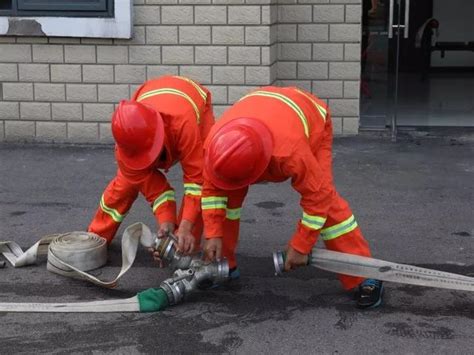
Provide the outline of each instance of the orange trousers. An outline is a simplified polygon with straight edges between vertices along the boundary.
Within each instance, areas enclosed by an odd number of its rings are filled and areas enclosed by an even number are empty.
[[[326,249],[345,253],[370,257],[371,255],[368,243],[363,236],[359,226],[356,228],[335,238],[327,240],[323,239]],[[235,220],[225,219],[224,233],[222,255],[228,259],[230,268],[237,267],[237,262],[235,252],[238,242],[240,223],[240,219]],[[344,226],[344,222],[350,220],[353,215],[351,210],[347,202],[337,194],[328,213],[326,222],[322,230],[324,236],[324,231],[328,228],[332,227],[337,229],[338,224]],[[228,208],[237,208],[241,207],[247,193],[247,189],[243,190],[239,190],[231,191],[228,196]],[[337,276],[341,282],[344,289],[349,290],[357,286],[363,281],[363,278],[340,274]]]
[[[329,118],[326,123],[325,131],[319,146],[315,151],[315,156],[334,189],[333,200],[327,214],[327,219],[321,231],[321,236],[327,249],[350,254],[370,257],[371,255],[369,246],[356,222],[349,205],[336,191],[334,186],[332,172],[332,125]],[[225,219],[223,246],[223,256],[227,258],[231,268],[237,265],[235,253],[238,242],[240,219],[234,220]],[[228,197],[227,208],[232,209],[241,207],[247,193],[248,188],[238,190],[228,191]],[[365,279],[341,274],[338,277],[344,289],[349,290],[357,286]]]
[[[107,206],[108,206],[116,210],[124,216],[130,210],[138,195],[138,190],[131,188],[130,185],[126,184],[124,179],[119,179],[116,177],[109,183],[104,192],[104,196]],[[95,233],[106,239],[109,244],[110,244],[115,236],[117,231],[122,223],[114,220],[99,207],[91,223],[88,228],[88,231]],[[203,233],[203,224],[202,215],[199,214],[192,229],[192,233],[195,238],[195,250],[200,250],[201,237]],[[184,197],[183,197],[177,221],[178,226],[182,218],[184,202]]]

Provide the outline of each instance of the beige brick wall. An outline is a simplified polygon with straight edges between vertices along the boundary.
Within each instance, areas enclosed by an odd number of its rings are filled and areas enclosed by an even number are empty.
[[[165,74],[185,75],[199,81],[211,89],[216,115],[220,115],[230,105],[250,90],[264,84],[297,85],[310,90],[330,103],[335,119],[335,133],[355,134],[358,127],[360,39],[360,1],[354,0],[135,0],[134,13],[134,36],[131,40],[116,39],[17,37],[0,37],[0,141],[19,141],[101,143],[112,143],[109,124],[111,115],[118,101],[129,96],[142,81]]]
[[[333,117],[335,134],[357,134],[359,122],[359,88],[360,72],[361,0],[279,0],[278,7],[278,22],[276,26],[278,47],[278,85],[296,85],[311,91],[329,103]]]

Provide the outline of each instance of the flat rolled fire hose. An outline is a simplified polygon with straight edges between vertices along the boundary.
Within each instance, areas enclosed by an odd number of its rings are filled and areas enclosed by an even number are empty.
[[[20,267],[36,263],[39,256],[47,254],[47,269],[54,273],[74,278],[86,280],[102,287],[111,288],[116,287],[118,281],[131,267],[135,259],[139,242],[148,246],[154,238],[149,228],[142,223],[136,223],[126,228],[122,237],[122,266],[118,275],[112,281],[103,281],[86,272],[104,266],[107,260],[107,245],[106,240],[93,233],[83,232],[74,232],[47,236],[42,238],[24,253],[17,243],[11,241],[5,242],[0,242],[0,253],[15,267]]]
[[[107,245],[106,240],[92,233],[76,232],[46,236],[42,238],[24,253],[16,242],[0,242],[0,253],[15,267],[19,267],[34,264],[40,255],[48,255],[47,270],[62,275],[89,281],[100,286],[110,288],[116,287],[118,281],[131,267],[135,259],[139,242],[145,246],[153,245],[154,237],[149,228],[142,223],[136,223],[126,228],[122,237],[122,266],[118,275],[112,281],[103,281],[86,272],[104,266],[107,260]],[[168,307],[168,298],[164,290],[159,288],[150,288],[130,298],[87,302],[65,303],[0,303],[0,312],[16,312],[93,313],[98,312],[102,313],[111,312],[155,312]]]

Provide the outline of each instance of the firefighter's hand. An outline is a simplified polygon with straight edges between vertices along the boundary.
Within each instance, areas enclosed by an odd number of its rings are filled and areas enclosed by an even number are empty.
[[[163,268],[164,266],[162,261],[160,257],[159,258],[159,253],[153,248],[147,248],[147,250],[151,253],[154,260],[154,261],[158,263],[160,268]]]
[[[206,239],[203,249],[203,260],[209,262],[220,261],[222,252],[222,239],[223,238],[220,237],[216,238]]]
[[[172,222],[165,222],[161,223],[158,230],[157,235],[158,238],[163,238],[169,234],[169,233],[173,232],[175,228],[175,224]],[[159,264],[159,267],[164,267],[163,263],[160,257],[158,252],[153,248],[148,248],[148,251],[151,253],[154,260],[156,262]]]
[[[175,226],[176,225],[172,222],[164,222],[160,224],[157,235],[158,238],[162,238],[166,236],[170,233],[174,232]]]
[[[306,265],[308,260],[308,255],[302,254],[297,251],[290,246],[289,246],[286,252],[286,256],[285,265],[284,267],[285,271],[289,271],[298,267]]]
[[[178,229],[175,236],[177,237],[178,241],[178,245],[177,247],[180,252],[185,255],[189,255],[194,250],[195,246],[195,239],[191,232],[193,225],[192,223],[186,220],[182,220]]]

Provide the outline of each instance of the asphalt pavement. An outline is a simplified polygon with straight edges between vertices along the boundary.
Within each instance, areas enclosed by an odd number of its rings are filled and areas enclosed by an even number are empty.
[[[472,354],[474,345],[474,294],[470,293],[387,283],[383,307],[373,310],[363,311],[356,309],[350,296],[342,290],[335,275],[308,267],[277,277],[273,275],[272,252],[284,248],[301,213],[297,196],[288,183],[253,185],[243,207],[238,259],[242,278],[226,287],[193,295],[185,302],[158,313],[136,314],[28,314],[0,313],[0,354],[23,353],[128,353],[239,353],[422,354]],[[395,144],[384,138],[372,136],[337,138],[334,145],[334,173],[338,190],[350,203],[376,258],[474,276],[474,141],[454,138],[409,138]],[[93,215],[103,189],[114,175],[116,167],[112,147],[17,145],[2,144],[0,148],[0,240],[16,240],[25,250],[44,234],[86,229]],[[141,290],[157,286],[170,272],[156,268],[147,251],[140,250],[135,264],[116,290],[105,290],[84,282],[65,278],[48,272],[43,261],[39,265],[15,269],[8,265],[0,271],[0,302],[69,302],[131,297]],[[124,226],[140,220],[155,229],[155,223],[149,205],[140,197],[126,218],[110,249],[108,266],[99,271],[102,278],[112,277],[120,268],[120,236]],[[178,194],[182,193],[180,169],[173,169],[168,175]]]

